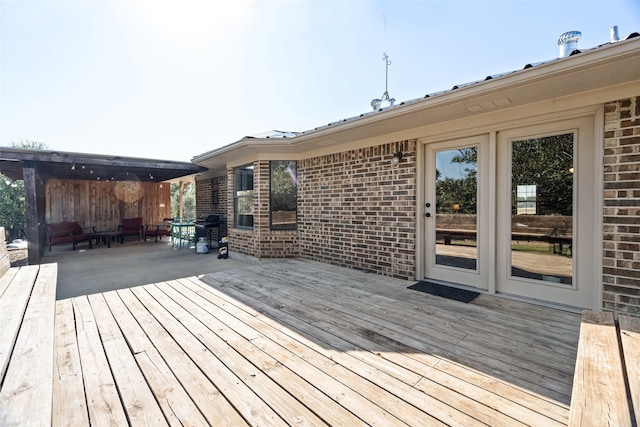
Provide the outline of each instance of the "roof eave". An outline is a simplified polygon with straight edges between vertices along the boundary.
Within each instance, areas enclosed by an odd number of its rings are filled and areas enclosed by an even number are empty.
[[[295,137],[282,139],[244,138],[233,143],[192,158],[193,162],[211,168],[223,168],[226,162],[237,157],[242,157],[242,152],[252,148],[259,149],[280,147],[288,149],[295,146],[299,148],[321,140],[335,140],[336,145],[340,143],[340,134],[352,134],[360,130],[363,137],[367,137],[367,127],[372,132],[379,132],[380,128],[372,125],[392,122],[408,116],[427,117],[429,112],[450,109],[453,119],[456,110],[451,109],[451,105],[473,105],[474,100],[499,98],[500,94],[557,80],[566,80],[570,76],[576,76],[577,83],[572,87],[567,87],[567,95],[572,90],[577,93],[585,90],[579,76],[589,75],[599,69],[602,74],[611,74],[609,82],[594,82],[590,84],[606,86],[615,84],[614,79],[640,80],[640,57],[639,52],[640,38],[634,38],[592,49],[569,57],[555,59],[508,73],[501,74],[492,78],[434,94],[424,98],[407,101],[377,112],[365,113],[357,117],[346,119],[305,132]],[[607,73],[603,67],[610,67],[631,58],[637,66],[627,67],[624,77],[619,73]],[[533,96],[552,98],[561,94],[533,94]],[[525,102],[531,103],[533,98],[529,97]],[[388,126],[389,133],[393,133],[392,126]]]

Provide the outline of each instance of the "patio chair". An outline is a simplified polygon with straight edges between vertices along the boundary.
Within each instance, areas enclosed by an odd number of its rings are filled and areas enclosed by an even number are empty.
[[[142,225],[143,219],[140,217],[136,218],[122,218],[119,226],[118,224],[118,231],[122,233],[123,239],[127,236],[137,236],[138,240],[140,240],[144,230],[143,223]]]
[[[161,240],[163,236],[171,236],[171,225],[174,219],[172,218],[164,218],[162,223],[154,225],[146,225],[144,233],[144,240],[146,243],[147,237],[154,237],[156,244],[159,236]]]

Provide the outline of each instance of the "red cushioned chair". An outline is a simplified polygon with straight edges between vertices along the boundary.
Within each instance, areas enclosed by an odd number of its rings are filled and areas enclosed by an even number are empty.
[[[143,225],[143,220],[140,216],[140,218],[122,218],[119,226],[118,224],[118,231],[122,232],[123,239],[127,236],[137,236],[137,239],[140,240],[144,230]]]
[[[78,222],[70,221],[62,221],[64,222],[46,224],[49,246],[49,252],[51,252],[52,245],[63,244],[72,244],[73,250],[75,250],[78,243],[89,240],[91,236],[91,233],[95,233],[95,229],[92,227],[81,227]]]
[[[146,225],[144,236],[144,240],[146,241],[148,237],[154,237],[157,243],[159,236],[161,240],[163,236],[171,236],[171,225],[174,219],[172,218],[165,218],[162,223],[155,225]]]

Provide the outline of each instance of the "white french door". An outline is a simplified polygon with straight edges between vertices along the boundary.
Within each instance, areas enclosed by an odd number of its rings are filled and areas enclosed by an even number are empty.
[[[425,236],[425,276],[430,279],[466,285],[482,289],[488,289],[488,264],[490,260],[488,245],[489,239],[487,191],[488,187],[488,135],[479,136],[426,145],[426,159]]]
[[[598,237],[599,225],[595,191],[598,187],[595,174],[597,157],[594,151],[593,119],[588,117],[500,132],[497,138],[497,199],[496,291],[572,307],[593,308],[597,278],[596,261],[599,250]]]
[[[594,116],[586,116],[466,138],[425,144],[424,241],[424,278],[559,305],[581,308],[594,308],[597,304],[600,250],[598,197],[597,164],[599,157],[595,155]]]

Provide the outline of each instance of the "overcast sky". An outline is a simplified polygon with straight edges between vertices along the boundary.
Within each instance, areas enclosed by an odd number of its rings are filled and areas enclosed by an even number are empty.
[[[298,1],[130,0],[112,1],[0,0],[0,147],[27,140],[43,142],[57,150],[188,161],[199,154],[266,130],[303,131],[369,111],[371,99],[381,97],[385,89],[384,51],[390,56],[388,93],[400,103],[494,74],[520,69],[526,64],[551,59],[558,55],[557,37],[568,30],[581,30],[580,48],[592,47],[609,42],[609,27],[618,25],[621,38],[640,31],[640,1],[405,1],[375,2],[362,0],[324,1]]]

